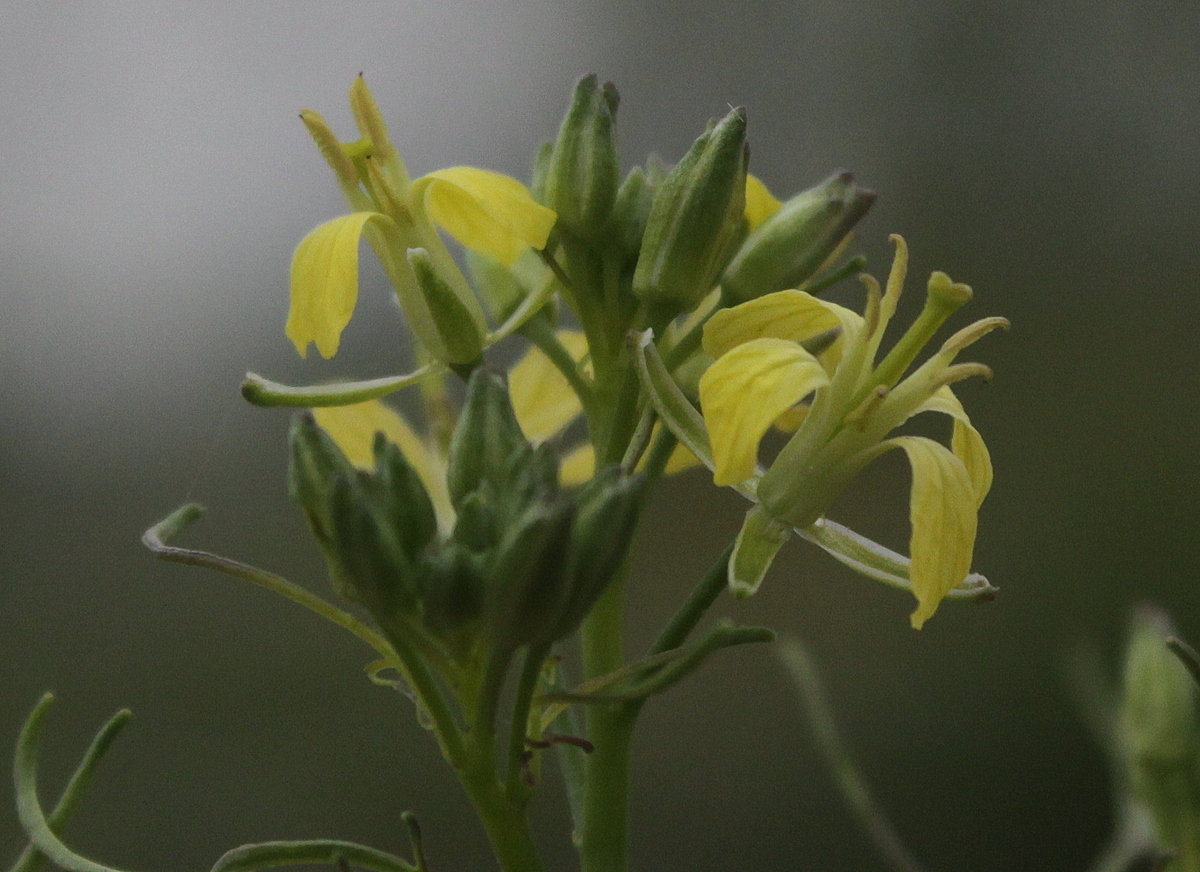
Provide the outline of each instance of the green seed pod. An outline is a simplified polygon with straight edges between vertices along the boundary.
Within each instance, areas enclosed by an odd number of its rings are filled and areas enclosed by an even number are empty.
[[[720,281],[723,291],[736,304],[777,291],[797,287],[814,275],[874,203],[875,192],[857,187],[850,172],[839,172],[813,188],[796,195],[785,203],[747,238],[726,268]]]
[[[620,97],[612,83],[599,84],[596,75],[592,74],[579,80],[574,89],[571,104],[561,124],[545,176],[545,204],[558,214],[558,226],[564,231],[584,240],[598,241],[606,235],[609,219],[617,193],[619,170],[615,139],[615,117]]]
[[[633,280],[633,291],[642,300],[682,312],[692,309],[714,285],[730,255],[730,245],[744,221],[745,185],[748,156],[745,111],[737,108],[695,141],[689,153],[670,171],[656,193],[648,219]]]

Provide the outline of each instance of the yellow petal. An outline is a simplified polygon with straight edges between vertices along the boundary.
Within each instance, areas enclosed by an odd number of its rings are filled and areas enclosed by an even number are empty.
[[[515,414],[526,438],[536,445],[558,433],[582,411],[580,399],[563,374],[540,349],[533,346],[509,373],[509,390]],[[577,364],[588,352],[585,334],[576,331],[557,331],[555,335]]]
[[[905,436],[888,440],[883,446],[904,448],[912,468],[912,486],[910,508],[911,533],[910,548],[911,559],[910,580],[919,605],[911,616],[912,627],[918,629],[933,615],[942,599],[969,574],[977,523],[975,493],[966,467],[948,448],[926,437]]]
[[[322,357],[329,358],[336,353],[342,332],[352,317],[358,294],[358,253],[360,239],[369,221],[391,222],[385,215],[372,212],[357,212],[334,219],[315,228],[300,243],[294,253],[291,266],[291,301],[285,332],[301,356],[305,358],[309,342],[315,342]]]
[[[418,476],[430,497],[438,517],[439,528],[445,531],[453,526],[454,512],[451,506],[446,483],[444,461],[412,429],[402,417],[381,401],[371,400],[366,402],[342,406],[321,407],[310,409],[319,426],[331,437],[353,465],[363,469],[373,469],[375,465],[373,445],[375,432],[382,432],[387,439],[396,445]]]
[[[472,167],[451,167],[426,175],[413,184],[416,196],[423,197],[424,207],[433,220],[468,248],[488,255],[506,265],[512,265],[525,248],[543,249],[557,216],[553,211],[535,202],[523,184],[505,175]]]
[[[800,427],[810,411],[810,407],[806,405],[798,405],[788,409],[779,416],[774,423],[775,427],[785,433],[795,433]]]
[[[595,468],[595,456],[592,444],[585,443],[568,452],[560,461],[560,481],[565,486],[573,486],[582,484],[588,481],[593,477]]]
[[[674,475],[703,464],[690,449],[681,443],[676,445],[664,468],[664,475]]]
[[[953,452],[963,463],[969,475],[976,498],[976,509],[981,505],[990,489],[993,479],[993,469],[988,450],[979,431],[972,425],[961,403],[948,386],[943,386],[928,400],[919,407],[916,412],[935,411],[950,415],[954,420],[954,425],[951,446]]]
[[[779,415],[816,389],[828,385],[828,377],[820,362],[796,343],[776,338],[763,338],[740,344],[719,358],[701,377],[699,387],[702,412],[711,443],[714,462],[714,482],[719,485],[737,484],[755,474],[758,446],[761,438]]]
[[[745,208],[744,212],[749,226],[751,232],[778,211],[782,203],[772,195],[762,181],[752,174],[746,174]]]
[[[858,332],[863,324],[861,316],[841,306],[821,300],[804,291],[786,290],[765,295],[742,304],[716,312],[705,325],[703,343],[706,352],[716,359],[737,345],[759,338],[773,338],[802,342],[834,327],[841,327],[844,333],[821,356],[831,370],[837,366],[847,337]]]

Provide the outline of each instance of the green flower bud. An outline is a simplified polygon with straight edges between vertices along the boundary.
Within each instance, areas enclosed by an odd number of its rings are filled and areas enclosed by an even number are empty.
[[[476,318],[463,304],[459,296],[438,271],[433,259],[425,248],[409,248],[407,252],[408,262],[424,298],[445,355],[445,362],[453,366],[471,364],[479,360],[483,348],[484,338]]]
[[[569,583],[568,564],[574,508],[568,499],[560,498],[551,502],[535,506],[523,513],[511,526],[496,552],[491,568],[495,598],[492,609],[493,641],[501,650],[509,650],[542,639],[548,626],[553,625],[565,596],[565,587]]]
[[[737,108],[697,139],[686,156],[670,171],[657,191],[648,218],[632,288],[640,299],[682,312],[693,308],[713,286],[730,256],[730,244],[739,232],[744,221],[745,187],[748,157],[745,111]]]
[[[1123,691],[1119,715],[1120,735],[1133,791],[1150,809],[1162,844],[1176,851],[1179,858],[1188,857],[1179,868],[1193,868],[1200,859],[1200,740],[1200,723],[1197,718],[1197,689],[1189,673],[1165,645],[1166,636],[1172,635],[1171,621],[1160,609],[1142,608],[1134,617],[1124,664]]]
[[[558,609],[554,622],[546,627],[545,639],[553,641],[562,638],[575,630],[613,578],[628,555],[646,491],[646,478],[639,473],[626,474],[614,465],[601,470],[593,479],[575,494],[577,509],[571,535],[570,585],[565,592],[568,596]]]
[[[571,104],[561,125],[546,172],[544,204],[558,213],[558,226],[566,232],[586,240],[596,241],[605,236],[617,191],[619,171],[615,139],[615,117],[620,97],[612,83],[599,84],[596,75],[584,76],[575,86]]]
[[[449,453],[447,480],[452,503],[456,505],[468,494],[478,489],[484,480],[500,480],[506,475],[511,457],[528,446],[514,413],[502,375],[478,368],[469,379],[465,402],[452,438]]]
[[[291,460],[289,468],[289,491],[302,507],[327,562],[335,588],[342,597],[364,603],[380,620],[395,608],[412,608],[418,587],[414,570],[438,530],[432,503],[416,474],[397,448],[377,433],[374,445],[376,465],[373,474],[355,469],[328,435],[317,424],[310,414],[296,417],[291,430]]]
[[[655,181],[640,167],[633,167],[618,190],[612,214],[613,233],[618,246],[628,261],[635,263],[639,254],[649,215],[654,201]]]
[[[817,186],[795,196],[786,202],[747,238],[725,270],[720,282],[724,292],[736,304],[781,290],[798,287],[814,275],[871,207],[876,197],[875,192],[857,187],[850,172],[839,172]]]
[[[477,637],[485,602],[487,585],[484,578],[481,556],[452,540],[443,544],[426,562],[421,598],[423,619],[426,628],[460,654],[468,655]]]

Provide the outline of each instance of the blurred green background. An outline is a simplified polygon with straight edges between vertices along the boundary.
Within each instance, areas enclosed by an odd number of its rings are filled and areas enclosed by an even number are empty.
[[[1189,2],[961,3],[593,0],[589,2],[9,2],[0,46],[0,737],[11,737],[43,689],[60,695],[43,748],[43,794],[51,798],[97,725],[121,705],[135,711],[68,839],[79,850],[126,869],[198,870],[241,841],[325,836],[403,850],[400,810],[418,813],[435,870],[489,868],[483,836],[407,702],[362,677],[371,652],[295,607],[218,575],[156,562],[137,543],[143,528],[186,499],[207,503],[211,513],[185,541],[272,568],[325,593],[323,566],[284,487],[286,413],[249,408],[236,391],[246,368],[295,382],[402,371],[404,334],[377,274],[369,274],[358,313],[334,362],[299,361],[283,335],[290,250],[309,228],[343,210],[336,187],[295,114],[315,107],[348,137],[347,86],[364,70],[413,173],[461,163],[525,175],[535,147],[552,136],[574,79],[593,70],[621,88],[620,141],[627,167],[653,150],[672,161],[729,103],[749,108],[753,171],[783,196],[848,167],[881,197],[857,237],[878,276],[890,263],[889,231],[905,234],[914,254],[907,313],[930,269],[943,269],[977,290],[964,318],[1004,313],[1014,325],[971,350],[997,377],[959,393],[992,448],[997,484],[983,510],[975,565],[1003,590],[994,604],[945,606],[920,634],[908,629],[909,598],[857,577],[802,542],[789,545],[755,600],[721,605],[724,613],[802,635],[821,665],[844,733],[911,849],[932,868],[1086,870],[1111,824],[1104,761],[1075,713],[1061,664],[1080,639],[1115,651],[1131,604],[1148,599],[1164,604],[1195,643],[1200,636],[1196,330],[1200,325],[1200,8]],[[637,751],[633,841],[636,869],[883,870],[835,791],[781,667],[765,650],[735,650],[647,709]],[[648,639],[736,530],[745,505],[695,472],[661,488],[639,548],[628,621],[635,645]],[[905,542],[907,471],[901,458],[885,457],[844,497],[834,516],[900,547]],[[534,809],[554,869],[573,868],[559,788],[551,779]],[[0,790],[0,855],[21,845],[10,797]],[[858,302],[848,284],[834,298]]]

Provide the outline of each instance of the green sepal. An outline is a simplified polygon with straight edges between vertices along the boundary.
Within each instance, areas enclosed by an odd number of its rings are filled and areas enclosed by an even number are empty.
[[[822,183],[791,198],[750,234],[726,268],[720,282],[723,292],[736,304],[781,290],[799,287],[816,273],[852,229],[865,215],[875,200],[875,192],[857,187],[850,172],[838,172]]]
[[[539,147],[535,155],[532,168],[530,190],[531,195],[537,202],[546,205],[546,185],[548,172],[555,145],[554,141],[545,141]]]
[[[729,561],[727,582],[730,590],[737,597],[747,597],[756,593],[780,548],[789,536],[790,528],[774,520],[762,506],[756,504],[747,513],[734,545],[734,549]]]
[[[748,157],[745,110],[735,109],[711,129],[700,136],[685,157],[669,172],[654,196],[633,281],[633,292],[645,302],[684,312],[694,307],[714,285],[730,254],[730,244],[744,223],[745,185]]]
[[[451,365],[471,364],[479,360],[484,344],[484,336],[476,319],[463,303],[454,289],[438,272],[436,263],[425,248],[411,248],[407,250],[408,262],[422,294],[445,353],[445,362]]]
[[[620,97],[612,83],[600,84],[594,73],[579,80],[574,89],[571,104],[561,124],[546,171],[544,203],[558,214],[558,226],[565,232],[594,243],[605,237],[619,182],[619,169],[615,138],[615,117]]]

